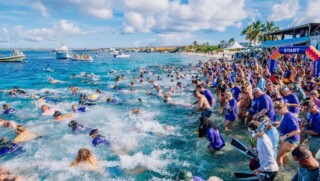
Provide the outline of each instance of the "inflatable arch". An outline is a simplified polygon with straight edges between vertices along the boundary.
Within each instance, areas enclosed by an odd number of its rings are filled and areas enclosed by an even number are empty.
[[[296,46],[294,47],[280,47],[274,51],[270,57],[269,66],[269,70],[271,74],[273,73],[275,68],[276,68],[278,59],[280,59],[281,55],[284,54],[303,54],[308,56],[309,57],[310,57],[314,64],[313,66],[314,68],[313,75],[317,77],[318,75],[319,77],[320,69],[320,53],[315,47],[311,46]]]

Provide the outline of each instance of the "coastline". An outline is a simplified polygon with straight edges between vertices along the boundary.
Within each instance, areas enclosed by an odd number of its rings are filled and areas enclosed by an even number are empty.
[[[231,59],[233,54],[235,53],[231,52],[226,52],[225,51],[224,56],[222,52],[214,53],[204,53],[188,52],[182,52],[178,54],[184,55],[195,56],[210,58],[217,59]]]

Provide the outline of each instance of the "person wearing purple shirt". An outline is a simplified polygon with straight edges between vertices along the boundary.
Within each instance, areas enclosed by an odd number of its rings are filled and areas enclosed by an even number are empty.
[[[205,180],[197,176],[193,176],[191,172],[189,171],[181,171],[179,174],[178,179],[176,180],[181,181],[205,181]]]
[[[301,132],[299,126],[299,119],[293,115],[294,114],[290,112],[287,107],[283,102],[275,101],[275,106],[274,106],[279,114],[284,116],[281,122],[280,127],[280,147],[278,152],[277,161],[279,167],[282,167],[284,163],[285,158],[286,158],[288,153],[290,153],[293,149],[299,145],[300,139],[300,134]]]
[[[225,130],[229,130],[229,129],[235,120],[236,119],[237,109],[237,102],[233,97],[231,92],[227,90],[225,93],[225,99],[226,101],[224,110],[225,112],[225,117],[224,128]]]
[[[233,95],[233,96],[237,102],[239,99],[239,97],[241,93],[241,89],[236,85],[234,83],[230,83],[229,86],[231,87],[231,91]]]
[[[307,129],[305,129],[302,131],[303,133],[308,135],[309,143],[309,148],[314,156],[320,147],[320,112],[315,104],[312,100],[309,101],[305,101],[303,104],[304,110],[308,111],[309,114],[310,112],[308,123],[309,123]]]
[[[253,91],[253,96],[256,98],[258,98],[257,109],[257,113],[253,115],[253,119],[255,119],[261,116],[266,115],[268,116],[271,122],[274,122],[275,120],[275,114],[272,99],[268,95],[263,92],[262,92],[260,88],[255,88]]]
[[[284,96],[283,97],[284,101],[290,112],[291,112],[297,117],[298,117],[300,110],[300,103],[298,97],[289,90],[289,88],[285,87],[282,91]]]
[[[220,150],[225,146],[225,142],[221,135],[220,134],[218,129],[209,119],[205,117],[201,117],[200,120],[200,124],[198,128],[199,135],[197,136],[202,137],[206,137],[210,143],[208,146],[208,149],[213,153]]]
[[[211,108],[212,106],[213,108],[215,101],[215,100],[211,91],[207,89],[206,89],[204,84],[201,84],[197,86],[197,90],[203,95],[205,96]]]

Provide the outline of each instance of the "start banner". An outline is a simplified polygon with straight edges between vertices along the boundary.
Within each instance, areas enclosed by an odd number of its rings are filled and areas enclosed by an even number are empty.
[[[294,47],[279,47],[279,49],[278,49],[281,55],[282,54],[305,54],[305,53],[308,48],[308,46],[298,46]]]

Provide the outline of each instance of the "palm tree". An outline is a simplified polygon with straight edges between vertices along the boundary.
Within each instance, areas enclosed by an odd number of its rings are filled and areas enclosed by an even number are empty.
[[[269,22],[268,20],[265,24],[263,24],[262,28],[262,32],[265,33],[269,33],[277,31],[281,30],[280,29],[279,27],[275,26],[275,23],[272,21]],[[270,40],[273,38],[270,36],[266,36],[266,40]],[[274,37],[274,40],[277,40],[278,38],[279,37]]]
[[[193,46],[197,46],[198,44],[197,40],[196,42],[195,40],[193,43]]]
[[[225,40],[221,40],[219,46],[221,47],[219,48],[224,48],[224,47],[226,43],[226,41]]]
[[[252,44],[252,36],[253,26],[251,25],[249,25],[243,29],[241,33],[241,35],[245,35],[246,36],[245,39],[248,40],[250,45]]]
[[[251,31],[252,35],[251,33],[252,42],[253,41],[256,46],[258,44],[256,43],[261,43],[262,38],[260,38],[264,35],[262,35],[262,31],[263,23],[262,25],[261,21],[255,21],[257,22],[253,22],[252,25],[252,33]]]
[[[228,42],[229,45],[233,45],[235,43],[235,39],[234,38],[230,38]]]

